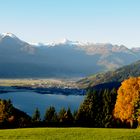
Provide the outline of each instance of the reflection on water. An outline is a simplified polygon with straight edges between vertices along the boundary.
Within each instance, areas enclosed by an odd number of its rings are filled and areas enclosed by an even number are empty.
[[[63,95],[45,94],[39,94],[35,92],[8,92],[10,93],[0,94],[0,98],[3,99],[11,99],[14,106],[27,113],[30,115],[32,115],[35,109],[36,108],[38,107],[43,117],[44,114],[47,107],[52,106],[54,106],[58,112],[62,107],[68,108],[66,107],[70,107],[73,112],[76,108],[77,110],[79,106],[80,105],[84,98],[84,96],[77,95],[68,95],[70,96]]]

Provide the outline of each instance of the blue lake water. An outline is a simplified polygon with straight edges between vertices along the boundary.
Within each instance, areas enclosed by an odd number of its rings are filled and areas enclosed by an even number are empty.
[[[76,110],[83,101],[84,100],[84,96],[78,95],[67,95],[69,96],[64,95],[48,94],[41,94],[34,92],[10,92],[8,93],[0,94],[0,98],[3,99],[11,99],[12,102],[15,107],[25,112],[30,115],[32,115],[35,109],[35,108],[39,108],[40,112],[41,112],[41,116],[43,117],[47,107],[52,106],[54,106],[58,112],[62,107],[68,108],[69,107],[70,107],[72,111]]]

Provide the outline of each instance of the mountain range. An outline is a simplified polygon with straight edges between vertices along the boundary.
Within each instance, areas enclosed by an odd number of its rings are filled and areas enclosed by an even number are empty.
[[[37,44],[33,44],[23,41],[13,34],[11,33],[6,33],[4,34],[0,34],[0,78],[51,78],[49,77],[55,78],[84,77],[88,75],[115,69],[120,67],[131,63],[140,59],[140,48],[135,48],[129,49],[122,45],[113,45],[109,43],[83,43],[76,41],[72,41],[65,39],[61,42],[57,42],[44,44],[41,43]]]

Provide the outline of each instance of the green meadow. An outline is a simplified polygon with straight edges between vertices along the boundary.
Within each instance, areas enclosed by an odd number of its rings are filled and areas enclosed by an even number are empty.
[[[24,128],[22,129],[10,129],[0,130],[0,138],[1,140],[5,139],[14,140],[18,139],[22,140],[26,139],[27,140],[140,140],[140,129],[120,129],[94,128]]]

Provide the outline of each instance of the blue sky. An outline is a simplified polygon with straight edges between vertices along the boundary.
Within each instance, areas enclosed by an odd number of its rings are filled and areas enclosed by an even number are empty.
[[[71,40],[77,40],[85,42],[86,41],[97,43],[104,43],[109,42],[115,44],[123,44],[129,47],[140,47],[140,0],[0,0],[0,32],[11,32],[13,33],[22,39],[28,42],[44,42],[57,41],[62,39],[67,38]]]

